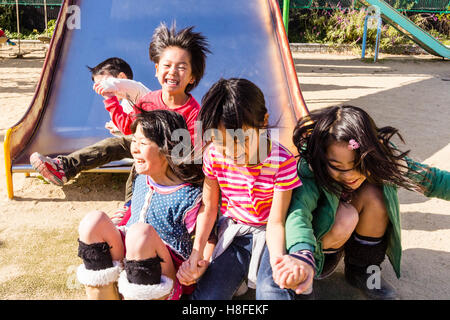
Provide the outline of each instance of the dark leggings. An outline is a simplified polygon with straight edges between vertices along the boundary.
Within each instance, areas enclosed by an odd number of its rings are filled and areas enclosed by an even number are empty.
[[[65,173],[68,181],[82,171],[91,170],[109,163],[113,161],[118,161],[127,158],[132,158],[130,147],[131,145],[131,139],[130,135],[125,137],[113,137],[102,140],[94,144],[76,151],[66,156],[57,156],[62,161]],[[131,200],[132,188],[132,183],[134,176],[134,164],[133,166],[126,184],[125,197],[125,202]]]

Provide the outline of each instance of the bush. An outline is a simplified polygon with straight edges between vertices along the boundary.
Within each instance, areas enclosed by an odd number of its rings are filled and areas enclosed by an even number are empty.
[[[51,20],[49,21],[48,22],[48,28],[41,33],[40,33],[35,29],[31,31],[27,30],[25,30],[20,34],[20,39],[25,40],[37,40],[42,36],[47,36],[52,37],[54,31],[56,26],[56,20]],[[11,39],[17,39],[19,38],[19,34],[16,32],[11,32],[7,30],[4,30],[7,37]]]
[[[441,41],[448,40],[450,39],[450,14],[421,13],[423,14],[417,14],[410,17],[411,20],[417,25],[423,29],[428,31],[431,35]]]
[[[43,32],[46,33],[46,32],[50,35],[48,36],[52,36],[54,32],[56,25],[56,20],[53,19],[53,20],[48,21],[47,25],[47,29]]]
[[[5,6],[0,6],[0,28],[3,30],[17,30],[16,16],[15,11],[15,7],[12,5],[3,5]]]
[[[34,6],[20,5],[19,8],[20,25],[21,39],[36,39],[42,35],[46,35],[45,24],[45,19],[42,8],[35,8]],[[10,37],[18,39],[16,15],[17,17],[15,5],[0,5],[0,28]],[[48,25],[48,34],[52,36],[55,26],[56,20],[49,18]],[[54,17],[60,10],[59,6],[54,8],[47,8],[47,17]]]
[[[332,44],[348,44],[357,47],[361,47],[364,30],[364,21],[366,13],[364,9],[359,10],[348,8],[342,8],[338,7],[332,10],[315,10],[295,9],[291,10],[289,25],[289,42],[296,42],[317,43]],[[410,15],[410,19],[417,25],[428,32],[440,41],[444,43],[450,42],[450,14],[441,14],[424,13],[418,14]],[[407,44],[414,44],[411,40],[392,26],[383,23],[380,44],[380,50],[387,52],[393,52],[398,45]],[[376,40],[376,29],[368,29],[367,40],[367,44],[374,44]]]

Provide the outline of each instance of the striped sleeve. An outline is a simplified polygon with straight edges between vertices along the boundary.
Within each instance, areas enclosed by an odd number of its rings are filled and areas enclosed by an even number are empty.
[[[297,171],[297,162],[293,155],[289,151],[285,150],[281,145],[280,147],[280,162],[278,171],[275,177],[275,185],[274,190],[281,191],[285,191],[293,189],[300,186],[302,184],[298,176]]]
[[[310,250],[302,250],[289,254],[291,256],[308,264],[315,270],[316,268],[315,260],[313,254]]]
[[[198,212],[202,205],[203,204],[202,199],[202,193],[200,193],[196,200],[194,204],[186,213],[184,220],[185,225],[189,233],[191,233],[194,231],[196,224]]]
[[[217,178],[216,174],[213,169],[213,165],[214,159],[212,154],[212,150],[211,146],[204,152],[203,161],[203,171],[206,177],[213,180],[217,180]]]

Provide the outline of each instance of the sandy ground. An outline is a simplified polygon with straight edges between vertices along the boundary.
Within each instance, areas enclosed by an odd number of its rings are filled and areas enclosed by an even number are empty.
[[[82,173],[71,183],[61,188],[45,183],[34,174],[27,178],[22,174],[14,174],[15,200],[8,200],[6,193],[4,155],[0,152],[0,230],[0,299],[83,299],[83,291],[74,280],[74,271],[80,260],[76,256],[77,225],[87,211],[100,209],[110,213],[121,204],[126,175],[121,175]],[[357,56],[293,53],[303,95],[310,110],[336,104],[345,103],[363,107],[371,114],[379,125],[389,125],[399,128],[414,158],[450,171],[450,62],[427,56],[380,56],[379,62],[361,61]],[[400,190],[403,248],[402,277],[398,280],[387,260],[383,264],[383,276],[396,287],[402,299],[450,299],[450,202],[427,198],[411,192]],[[43,63],[42,54],[37,54],[26,59],[0,59],[0,142],[7,128],[15,124],[21,118],[33,96],[34,91]],[[315,289],[321,299],[362,299],[359,293],[344,283],[341,263],[338,271],[329,279],[315,283]]]

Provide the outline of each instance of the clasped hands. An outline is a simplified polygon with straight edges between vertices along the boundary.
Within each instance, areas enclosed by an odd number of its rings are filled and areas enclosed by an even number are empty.
[[[275,283],[282,289],[291,289],[297,294],[301,294],[307,291],[312,285],[314,276],[314,271],[313,267],[306,263],[289,255],[282,255],[274,258],[271,262],[273,277]]]
[[[209,265],[209,261],[205,260],[194,250],[188,260],[184,261],[181,266],[180,266],[176,275],[178,279],[181,284],[187,286],[196,283],[199,278],[204,274]]]

